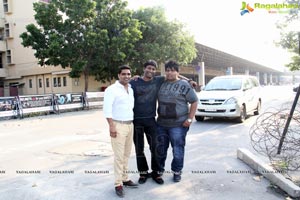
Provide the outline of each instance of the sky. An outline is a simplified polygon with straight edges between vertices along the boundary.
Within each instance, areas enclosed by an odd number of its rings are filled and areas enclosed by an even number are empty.
[[[169,20],[178,20],[186,25],[186,30],[190,32],[194,37],[196,42],[254,62],[272,68],[283,70],[285,64],[289,63],[290,59],[290,55],[287,51],[282,49],[274,44],[274,41],[279,41],[280,37],[280,32],[276,27],[276,22],[286,16],[275,9],[270,10],[278,13],[269,13],[267,9],[258,8],[254,8],[254,3],[269,4],[282,4],[281,0],[248,0],[246,3],[250,5],[254,10],[243,15],[240,14],[242,6],[242,0],[230,0],[226,1],[222,0],[137,0],[127,0],[129,8],[134,10],[143,7],[161,6],[165,9],[166,15]],[[287,11],[287,9],[281,9],[281,11]]]

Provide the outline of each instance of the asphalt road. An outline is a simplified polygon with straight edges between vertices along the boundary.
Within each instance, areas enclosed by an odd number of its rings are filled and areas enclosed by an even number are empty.
[[[30,118],[19,120],[0,121],[0,200],[85,200],[108,199],[119,199],[114,192],[113,159],[108,132],[108,127],[101,110],[90,110]],[[187,137],[185,159],[182,181],[178,183],[174,183],[170,172],[171,152],[170,148],[166,166],[166,172],[164,176],[165,185],[158,185],[150,179],[137,189],[131,189],[125,188],[125,199],[190,199],[209,200],[214,199],[223,200],[232,199],[253,200],[262,199],[267,200],[286,199],[285,195],[277,192],[270,186],[270,182],[264,178],[256,174],[246,165],[236,157],[237,148],[246,148],[254,153],[249,138],[249,130],[255,121],[257,116],[250,116],[245,123],[240,124],[227,120],[217,120],[209,119],[202,122],[193,122]],[[277,108],[284,102],[293,100],[294,92],[287,86],[269,86],[263,88],[263,109]],[[130,176],[133,181],[137,181],[136,165],[134,152],[134,148],[130,160]],[[149,149],[145,150],[149,159]]]

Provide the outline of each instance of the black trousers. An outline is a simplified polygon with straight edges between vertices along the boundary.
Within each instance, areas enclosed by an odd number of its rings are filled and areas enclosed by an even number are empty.
[[[140,175],[146,175],[149,169],[146,157],[144,151],[144,133],[145,135],[150,148],[151,156],[151,162],[152,176],[154,177],[158,176],[159,171],[160,172],[157,156],[158,155],[157,146],[157,126],[155,118],[144,118],[142,119],[134,119],[133,124],[134,122],[134,137],[133,137],[135,148],[137,164],[138,172],[139,170]]]

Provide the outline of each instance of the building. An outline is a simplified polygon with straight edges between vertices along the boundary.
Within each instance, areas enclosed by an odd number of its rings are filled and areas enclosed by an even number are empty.
[[[51,0],[0,0],[0,96],[9,96],[39,94],[55,93],[84,92],[84,78],[70,78],[68,75],[70,69],[64,69],[58,66],[40,66],[34,56],[34,52],[32,49],[23,47],[21,43],[22,39],[18,36],[26,30],[25,26],[31,23],[35,23],[34,17],[33,4],[35,2],[47,3]],[[95,81],[93,77],[89,77],[89,91],[101,91],[101,88],[105,86],[99,82]]]

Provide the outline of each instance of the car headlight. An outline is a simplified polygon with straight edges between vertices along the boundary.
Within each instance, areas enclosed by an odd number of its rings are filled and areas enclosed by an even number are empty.
[[[223,103],[225,104],[237,104],[238,102],[238,100],[234,97],[232,97],[230,98]]]

